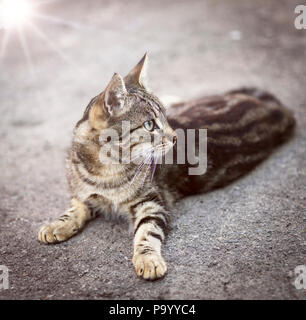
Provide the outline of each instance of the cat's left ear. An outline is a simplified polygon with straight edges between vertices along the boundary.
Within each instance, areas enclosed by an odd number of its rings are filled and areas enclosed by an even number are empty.
[[[146,75],[147,71],[148,61],[147,53],[145,53],[145,54],[135,67],[134,67],[124,79],[126,85],[137,85],[142,87],[145,88],[147,87],[147,80]]]
[[[119,74],[115,73],[112,78],[105,90],[98,96],[95,102],[90,111],[89,119],[92,127],[98,129],[104,129],[107,125],[107,120],[110,116],[119,115],[124,111],[125,102],[127,94],[127,91],[123,79]]]
[[[121,112],[124,106],[125,100],[127,93],[127,91],[124,82],[122,78],[119,74],[115,73],[113,76],[104,93],[104,104],[109,114],[112,115]]]

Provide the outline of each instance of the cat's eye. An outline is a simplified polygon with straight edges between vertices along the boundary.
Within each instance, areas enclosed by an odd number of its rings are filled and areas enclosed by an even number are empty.
[[[147,120],[149,121],[145,121],[143,124],[144,128],[149,131],[153,131],[155,128],[155,121],[153,120]]]

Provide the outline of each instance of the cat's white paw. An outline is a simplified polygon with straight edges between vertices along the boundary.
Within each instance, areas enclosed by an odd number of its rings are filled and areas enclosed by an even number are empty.
[[[137,276],[141,277],[147,280],[154,280],[160,278],[164,276],[167,270],[167,267],[165,262],[161,255],[154,253],[151,254],[135,254],[133,257],[133,262],[136,272]]]
[[[65,241],[71,237],[79,231],[79,227],[75,220],[74,219],[70,219],[64,221],[58,220],[46,225],[41,228],[38,234],[38,240],[43,243],[47,244]]]

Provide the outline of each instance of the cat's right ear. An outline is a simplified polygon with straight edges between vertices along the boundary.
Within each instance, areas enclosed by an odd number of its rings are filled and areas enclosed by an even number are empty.
[[[125,76],[124,80],[127,85],[134,85],[139,86],[145,88],[147,88],[147,76],[148,60],[147,53],[145,53],[145,54],[135,67],[131,70],[127,76]]]
[[[115,115],[119,115],[123,111],[127,92],[123,79],[119,74],[115,73],[112,78],[105,90],[99,95],[91,111],[90,116],[90,122],[93,128],[102,129],[106,127],[106,121],[108,117]]]

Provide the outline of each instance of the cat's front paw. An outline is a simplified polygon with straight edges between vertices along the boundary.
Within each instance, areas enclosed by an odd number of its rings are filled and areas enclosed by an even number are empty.
[[[38,240],[43,243],[48,244],[60,242],[64,241],[68,239],[78,232],[79,228],[79,227],[76,222],[72,219],[67,221],[58,220],[46,225],[41,228],[38,234]]]
[[[167,270],[167,267],[165,262],[161,255],[155,254],[157,253],[153,253],[151,254],[134,254],[133,258],[133,262],[136,272],[137,276],[141,277],[147,280],[154,280],[160,278],[164,276]]]

